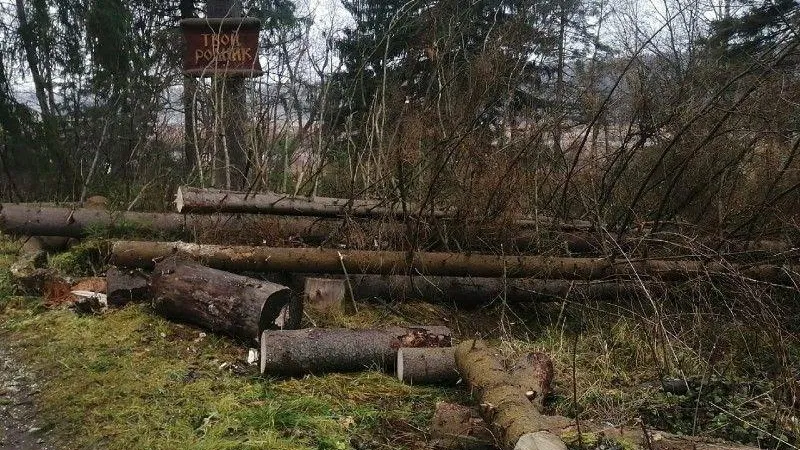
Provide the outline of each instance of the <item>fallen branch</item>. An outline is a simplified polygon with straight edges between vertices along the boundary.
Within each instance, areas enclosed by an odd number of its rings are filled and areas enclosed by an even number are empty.
[[[554,419],[541,414],[537,408],[541,403],[541,399],[549,389],[549,384],[552,379],[552,362],[545,356],[526,356],[515,365],[515,372],[511,373],[505,368],[500,358],[481,341],[470,340],[461,343],[456,347],[455,356],[456,364],[459,372],[478,398],[481,406],[481,416],[489,423],[500,446],[506,450],[565,450],[566,446],[560,437],[547,430],[553,427]]]

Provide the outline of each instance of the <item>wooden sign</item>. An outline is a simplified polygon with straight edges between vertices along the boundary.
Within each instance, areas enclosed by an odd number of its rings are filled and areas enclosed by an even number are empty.
[[[258,49],[260,20],[252,18],[193,18],[180,21],[186,44],[183,73],[188,76],[200,77],[221,76],[233,76],[256,77],[263,74],[258,57]]]

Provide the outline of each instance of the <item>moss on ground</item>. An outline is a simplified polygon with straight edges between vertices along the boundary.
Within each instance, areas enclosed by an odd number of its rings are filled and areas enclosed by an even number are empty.
[[[73,276],[87,276],[99,274],[104,272],[106,264],[110,251],[110,242],[102,239],[89,239],[81,242],[75,245],[68,250],[51,256],[49,259],[49,266],[57,270],[63,274]]]

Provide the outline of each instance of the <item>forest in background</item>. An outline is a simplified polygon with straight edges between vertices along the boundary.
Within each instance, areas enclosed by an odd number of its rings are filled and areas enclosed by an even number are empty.
[[[224,137],[224,83],[182,77],[179,18],[205,17],[205,2],[133,0],[4,0],[0,9],[0,200],[81,202],[91,194],[107,195],[117,209],[168,210],[178,184],[348,198],[371,198],[448,209],[458,218],[495,224],[523,216],[586,219],[621,233],[646,226],[655,230],[680,223],[721,237],[792,237],[797,227],[800,148],[800,8],[795,0],[710,3],[700,1],[662,0],[645,5],[630,0],[440,0],[342,0],[346,19],[308,12],[319,6],[280,0],[243,2],[242,15],[262,19],[261,54],[265,76],[245,82],[246,100],[241,107],[245,130],[238,143]],[[17,94],[21,86],[32,86],[31,102]]]

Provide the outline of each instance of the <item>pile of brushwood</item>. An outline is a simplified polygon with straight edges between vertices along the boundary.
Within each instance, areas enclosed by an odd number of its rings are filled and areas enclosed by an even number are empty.
[[[714,281],[714,286],[742,280],[792,290],[798,283],[796,253],[791,243],[774,241],[719,242],[705,237],[701,247],[687,245],[688,238],[667,240],[641,229],[636,237],[615,238],[604,227],[581,221],[559,222],[552,219],[518,218],[505,231],[467,224],[444,211],[375,201],[293,197],[270,193],[246,193],[182,187],[177,191],[175,213],[111,212],[103,206],[87,207],[2,204],[0,228],[6,234],[26,236],[22,255],[11,271],[21,288],[43,293],[50,303],[69,302],[82,311],[94,313],[135,301],[149,300],[156,312],[175,321],[189,323],[232,337],[253,350],[264,376],[285,377],[380,368],[411,384],[465,385],[472,391],[477,407],[439,403],[429,430],[438,449],[485,448],[559,450],[586,442],[607,442],[610,447],[671,448],[728,448],[732,446],[640,428],[625,429],[544,414],[542,407],[553,380],[553,363],[547,354],[534,351],[509,362],[483,340],[458,340],[446,326],[424,324],[366,329],[300,328],[305,309],[333,315],[346,313],[371,298],[398,299],[413,297],[469,308],[500,298],[507,303],[526,303],[571,298],[615,300],[643,292],[650,297],[676,284],[700,280]],[[98,230],[146,230],[148,235],[194,241],[113,240],[107,250],[111,264],[104,277],[69,281],[45,266],[46,252],[71,245]],[[447,226],[428,226],[423,245],[396,237],[421,230],[424,220]],[[558,244],[542,251],[543,239]],[[515,250],[489,253],[496,248]]]

